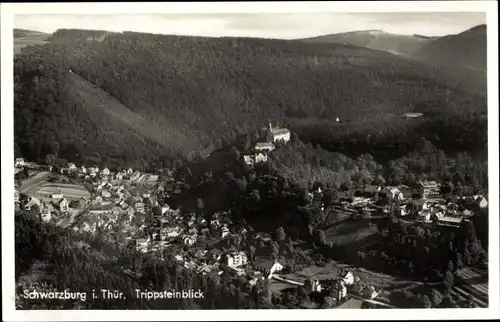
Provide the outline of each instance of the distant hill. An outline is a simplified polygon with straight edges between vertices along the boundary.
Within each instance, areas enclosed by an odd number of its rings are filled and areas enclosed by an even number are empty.
[[[42,32],[24,29],[20,29],[14,28],[13,33],[14,31],[14,37],[15,39],[20,38],[31,36],[49,36],[50,34]]]
[[[390,33],[379,30],[362,30],[343,33],[333,34],[310,38],[302,39],[302,41],[313,43],[339,43],[385,51],[395,54],[408,56],[426,44],[431,38],[419,35],[403,35]]]
[[[449,35],[430,41],[424,46],[413,53],[412,57],[430,63],[451,65],[457,67],[478,68],[476,69],[486,70],[486,60],[487,62],[486,51],[487,47],[486,42],[486,25],[479,25],[456,35]]]
[[[13,29],[14,45],[14,53],[16,54],[20,53],[22,49],[28,46],[37,45],[42,45],[47,43],[50,34],[45,33],[37,31],[21,29]]]
[[[109,35],[115,33],[104,30],[93,30],[71,29],[58,29],[51,35],[50,40],[51,42],[60,43],[78,42],[87,41],[102,41]]]
[[[23,54],[15,56],[15,154],[31,160],[44,160],[46,154],[52,153],[71,161],[125,165],[143,168],[161,161],[166,166],[174,159],[188,160],[234,141],[237,135],[256,132],[269,120],[278,121],[300,136],[301,140],[314,143],[345,154],[374,153],[378,151],[404,152],[421,133],[430,133],[448,149],[480,149],[486,132],[477,131],[472,135],[468,129],[482,129],[486,112],[485,86],[456,70],[437,67],[430,68],[418,61],[376,50],[349,45],[249,38],[212,38],[129,33],[107,33],[100,31],[67,30],[54,33],[54,40],[42,46],[29,47]],[[400,117],[405,112],[419,111],[424,109],[426,114],[421,121],[409,123]],[[460,123],[446,124],[452,115],[468,121],[466,128]],[[454,137],[448,135],[453,128],[460,128]]]

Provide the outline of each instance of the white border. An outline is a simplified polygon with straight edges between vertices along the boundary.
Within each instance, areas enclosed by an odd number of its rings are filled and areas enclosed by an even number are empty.
[[[2,107],[1,111],[2,201],[2,301],[3,321],[23,321],[106,320],[115,321],[148,320],[161,321],[166,319],[179,320],[299,320],[322,320],[337,319],[341,320],[364,319],[382,320],[423,319],[470,319],[499,318],[499,261],[498,256],[499,248],[499,210],[498,107],[498,7],[496,1],[394,1],[388,2],[372,1],[366,2],[263,2],[256,3],[246,2],[216,3],[91,3],[1,4],[1,56],[2,86],[1,91]],[[478,11],[487,13],[488,47],[488,84],[489,196],[490,207],[489,238],[489,297],[490,308],[484,309],[443,309],[369,310],[272,310],[222,311],[214,310],[192,311],[80,311],[15,311],[14,306],[14,223],[11,217],[14,211],[12,202],[8,202],[13,196],[13,84],[13,14],[137,14],[160,13],[303,13],[346,12],[392,12],[413,12]]]

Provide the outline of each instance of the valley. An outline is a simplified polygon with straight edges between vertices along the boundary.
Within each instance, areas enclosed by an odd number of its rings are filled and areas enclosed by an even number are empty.
[[[485,26],[478,26],[462,33],[438,38],[397,35],[372,30],[293,40],[227,37],[213,38],[95,30],[61,29],[50,35],[18,30],[16,38],[18,48],[27,37],[38,38],[14,56],[14,94],[16,264],[17,286],[42,288],[101,289],[119,289],[131,296],[136,288],[156,291],[185,288],[203,290],[207,298],[143,301],[128,295],[125,301],[46,302],[48,308],[71,309],[329,309],[378,307],[399,308],[487,307],[487,271],[478,268],[487,265],[489,185],[487,151],[487,95],[485,79]],[[456,39],[476,44],[476,53],[458,50]],[[35,308],[39,305],[18,297],[18,308]],[[447,53],[437,60],[436,52]]]

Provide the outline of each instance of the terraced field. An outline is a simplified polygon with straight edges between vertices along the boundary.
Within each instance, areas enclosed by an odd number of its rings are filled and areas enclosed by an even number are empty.
[[[488,277],[487,272],[481,272],[476,269],[472,268],[466,268],[459,273],[456,285],[453,289],[453,293],[459,298],[462,298],[468,300],[469,296],[475,304],[479,307],[485,308],[488,307]]]
[[[38,195],[43,196],[60,193],[64,195],[65,198],[70,199],[79,199],[82,197],[90,197],[90,192],[82,186],[73,184],[53,183],[46,183],[36,192]]]

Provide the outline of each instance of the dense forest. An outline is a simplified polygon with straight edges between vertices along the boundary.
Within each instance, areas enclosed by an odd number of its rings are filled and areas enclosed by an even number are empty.
[[[369,153],[378,158],[396,158],[414,150],[418,138],[423,136],[447,152],[466,151],[483,151],[486,147],[487,131],[485,87],[477,79],[457,69],[431,67],[384,52],[340,44],[307,44],[297,41],[238,38],[212,38],[154,35],[128,32],[117,34],[99,31],[59,30],[51,38],[51,43],[27,48],[15,58],[15,154],[33,160],[43,160],[48,153],[72,161],[145,168],[160,162],[169,167],[177,159],[190,161],[197,155],[204,155],[233,141],[239,134],[256,132],[270,119],[280,121],[307,142],[352,156]],[[405,112],[424,112],[424,118],[409,121],[400,117]]]

